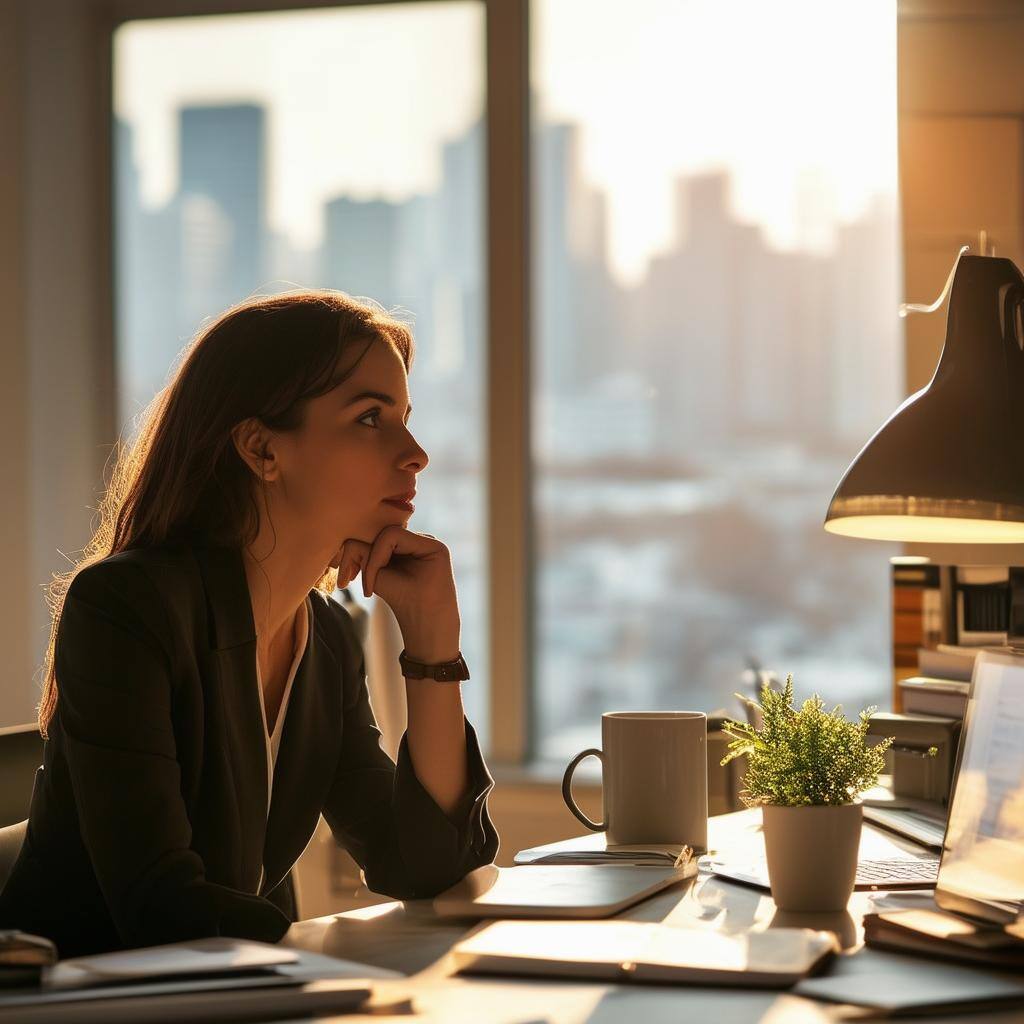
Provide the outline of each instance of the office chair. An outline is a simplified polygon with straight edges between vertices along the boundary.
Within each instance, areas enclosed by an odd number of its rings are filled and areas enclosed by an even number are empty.
[[[21,850],[27,829],[28,819],[0,828],[0,892],[3,889]]]
[[[36,724],[0,728],[0,889],[2,889],[20,852],[27,829],[27,818],[36,769],[42,763],[43,741]]]

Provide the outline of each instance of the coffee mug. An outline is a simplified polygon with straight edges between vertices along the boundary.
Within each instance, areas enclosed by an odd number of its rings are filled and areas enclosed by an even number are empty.
[[[570,811],[589,829],[606,832],[607,845],[650,843],[688,844],[700,853],[707,850],[707,719],[705,713],[678,711],[650,712],[615,712],[602,714],[602,749],[590,748],[577,754],[567,766],[562,783],[562,795]],[[602,761],[602,789],[603,821],[594,822],[578,808],[571,793],[572,775],[578,763],[591,754]]]

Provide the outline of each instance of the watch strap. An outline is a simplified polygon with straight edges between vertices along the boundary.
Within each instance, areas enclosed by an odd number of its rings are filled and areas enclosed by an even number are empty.
[[[409,658],[404,649],[399,656],[399,661],[405,678],[431,678],[437,681],[462,681],[470,678],[468,667],[461,653],[454,660],[433,664],[422,663]]]

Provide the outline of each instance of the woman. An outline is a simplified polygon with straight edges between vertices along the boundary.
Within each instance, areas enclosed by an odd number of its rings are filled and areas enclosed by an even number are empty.
[[[406,325],[335,290],[315,290],[258,298],[230,308],[197,336],[170,384],[155,398],[135,443],[120,455],[100,509],[100,525],[77,569],[51,584],[52,627],[38,720],[45,742],[44,764],[37,770],[25,840],[0,899],[0,925],[51,937],[63,957],[218,934],[277,941],[294,915],[289,873],[323,814],[337,839],[358,861],[369,889],[398,898],[431,897],[495,857],[499,842],[485,803],[493,782],[461,703],[460,619],[449,551],[439,540],[407,530],[416,478],[428,459],[410,432],[407,381],[414,345]],[[412,667],[403,659],[409,722],[395,763],[384,753],[367,694],[363,653],[352,618],[331,594],[361,573],[364,594],[378,594],[394,611]]]

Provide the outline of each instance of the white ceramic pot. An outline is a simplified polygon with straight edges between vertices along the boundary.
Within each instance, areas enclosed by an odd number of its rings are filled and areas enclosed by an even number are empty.
[[[762,808],[763,831],[772,896],[778,908],[791,911],[820,912],[844,910],[852,893],[856,874],[863,816],[861,802],[839,805],[809,805],[792,807],[766,804]]]

